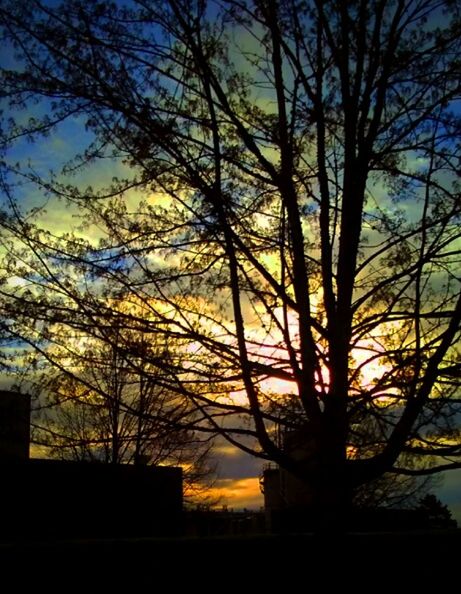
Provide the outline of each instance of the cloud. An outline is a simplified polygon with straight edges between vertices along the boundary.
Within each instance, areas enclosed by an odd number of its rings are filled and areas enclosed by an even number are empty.
[[[218,441],[218,445],[214,448],[214,452],[218,465],[218,475],[220,480],[252,478],[259,477],[262,473],[262,468],[265,461],[245,453],[237,448],[226,443],[220,444]]]
[[[219,505],[226,505],[230,508],[237,509],[260,509],[264,503],[259,483],[262,472],[264,461],[252,456],[225,442],[220,440],[214,449],[214,453],[218,463],[218,479],[209,495],[219,500]]]
[[[253,478],[237,479],[226,479],[218,480],[211,493],[212,497],[220,497],[219,501],[220,505],[226,505],[230,508],[235,509],[260,509],[263,505],[263,495],[261,494],[258,476]]]

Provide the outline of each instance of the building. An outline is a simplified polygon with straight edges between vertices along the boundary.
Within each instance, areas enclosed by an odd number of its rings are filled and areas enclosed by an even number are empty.
[[[30,398],[14,392],[0,392],[0,471],[2,487],[0,491],[0,540],[5,541],[29,539],[42,540],[62,538],[100,538],[178,535],[182,529],[182,469],[174,467],[159,467],[77,462],[29,458],[30,412]]]
[[[298,531],[304,531],[312,529],[312,513],[313,494],[308,485],[284,469],[277,466],[269,465],[264,469],[261,481],[261,489],[264,495],[264,503],[267,529],[271,532]],[[296,460],[301,461],[307,458],[314,445],[305,437],[309,435],[304,426],[299,429],[285,432],[283,436],[283,448]]]

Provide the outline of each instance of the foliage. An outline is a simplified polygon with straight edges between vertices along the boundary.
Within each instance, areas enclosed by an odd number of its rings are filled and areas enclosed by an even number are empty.
[[[450,511],[446,505],[442,504],[440,500],[433,494],[428,494],[419,501],[419,509],[426,514],[432,527],[441,528],[457,528],[457,522],[453,519]]]

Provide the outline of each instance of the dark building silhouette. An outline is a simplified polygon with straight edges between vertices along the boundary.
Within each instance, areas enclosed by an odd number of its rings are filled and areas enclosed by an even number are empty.
[[[263,472],[261,483],[264,499],[266,525],[269,532],[278,533],[298,533],[316,530],[317,524],[316,511],[313,506],[312,492],[307,485],[284,469],[277,466],[269,465]],[[431,517],[430,513],[421,507],[414,509],[376,508],[367,508],[351,506],[348,512],[344,528],[351,531],[391,531],[414,530],[456,527],[456,522],[444,516],[442,522],[439,516]],[[301,460],[308,457],[312,444],[305,438],[302,430],[288,431],[283,436],[283,447],[296,459]]]
[[[312,530],[313,526],[312,507],[313,495],[308,485],[281,467],[270,465],[264,470],[261,482],[262,489],[264,496],[264,503],[266,519],[266,525],[269,532],[291,532],[295,531],[299,532]],[[313,445],[305,436],[310,434],[302,429],[286,431],[281,435],[283,448],[295,459],[301,461],[308,458]]]
[[[0,462],[11,462],[24,461],[29,458],[30,426],[30,396],[14,392],[0,390]]]
[[[1,532],[4,539],[93,538],[176,535],[180,533],[182,504],[181,483],[181,468],[98,464],[36,459],[32,459],[26,462],[1,464],[0,469],[2,478],[1,507]]]
[[[264,495],[266,524],[268,532],[279,533],[298,533],[315,531],[317,527],[316,514],[309,491],[297,478],[291,477],[287,471],[277,467],[269,467],[264,470],[262,481]],[[359,532],[374,531],[381,532],[455,527],[457,523],[437,525],[423,509],[369,508],[351,507],[345,520],[345,529]]]
[[[101,463],[60,461],[44,459],[29,459],[30,400],[26,395],[0,391],[1,436],[0,441],[0,541],[31,539],[42,540],[61,538],[100,538],[177,535],[182,531],[182,468],[123,465],[109,465]]]

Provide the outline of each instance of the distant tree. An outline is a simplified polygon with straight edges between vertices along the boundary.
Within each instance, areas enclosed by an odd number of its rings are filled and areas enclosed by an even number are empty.
[[[112,464],[178,465],[183,467],[187,496],[196,496],[210,486],[214,478],[214,466],[210,461],[211,439],[205,439],[193,430],[195,411],[187,400],[168,389],[168,376],[174,363],[174,355],[167,346],[148,342],[147,337],[119,328],[116,324],[105,329],[105,335],[112,335],[109,342],[91,337],[66,333],[67,348],[50,348],[47,352],[47,361],[36,382],[41,394],[37,401],[34,427],[33,442],[47,448],[49,455],[62,459],[96,461]]]
[[[84,323],[108,281],[144,304],[151,314],[135,321],[147,334],[154,329],[182,342],[184,358],[170,385],[196,408],[195,430],[222,434],[231,444],[264,459],[274,461],[309,485],[324,522],[343,513],[354,491],[386,474],[425,475],[460,466],[459,407],[461,293],[459,281],[460,237],[460,3],[455,0],[304,1],[298,0],[134,0],[128,3],[32,0],[26,3],[1,0],[0,13],[3,41],[14,49],[14,58],[3,62],[1,86],[12,116],[4,121],[3,188],[7,203],[2,223],[8,241],[4,265],[3,312],[13,336],[25,336],[35,348],[56,319],[71,326]],[[29,219],[19,206],[34,186],[50,199],[64,199],[85,214],[87,227],[67,234],[41,228],[45,215],[38,209]],[[57,155],[53,174],[36,157],[25,163],[24,139],[34,139],[45,146],[71,128],[81,130],[72,160]],[[289,451],[277,440],[275,427],[302,436],[298,449]],[[295,406],[283,407],[280,391],[295,395]],[[405,462],[416,455],[430,462],[417,466]],[[91,187],[83,180],[91,173],[98,182]]]
[[[353,498],[353,504],[360,508],[402,508],[411,509],[415,508],[421,497],[436,486],[438,482],[433,476],[406,476],[395,473],[386,473],[380,477],[359,487],[354,493]]]
[[[457,528],[457,522],[453,519],[450,511],[446,505],[442,504],[440,500],[433,494],[428,494],[419,501],[419,508],[427,517],[431,527],[440,528]]]

